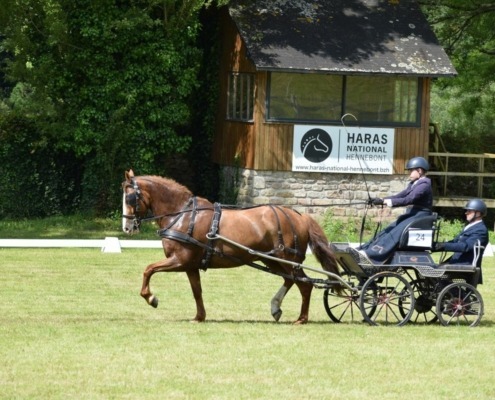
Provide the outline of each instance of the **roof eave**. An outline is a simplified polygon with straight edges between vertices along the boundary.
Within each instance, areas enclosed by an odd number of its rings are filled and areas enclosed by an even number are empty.
[[[272,67],[274,66],[256,66],[256,71],[295,73],[311,73],[343,75],[388,75],[409,76],[435,78],[441,78],[448,77],[452,78],[458,75],[456,71],[436,72],[416,71],[418,72],[410,71],[402,71],[382,69],[378,70],[374,70],[343,68],[338,69],[322,68],[318,69],[310,68]]]

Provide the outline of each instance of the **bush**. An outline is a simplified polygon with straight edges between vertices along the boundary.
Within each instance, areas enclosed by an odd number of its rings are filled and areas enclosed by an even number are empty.
[[[80,174],[77,161],[71,152],[58,151],[46,137],[42,135],[30,120],[7,114],[0,117],[0,188],[0,216],[4,218],[23,218],[42,217],[66,213],[78,203],[80,195],[80,186],[79,182]]]
[[[459,220],[442,220],[439,225],[438,241],[442,242],[452,240],[455,236],[461,232],[465,225],[466,224]]]
[[[322,224],[322,227],[329,240],[333,242],[359,242],[361,233],[362,222],[362,218],[354,217],[341,218],[334,216],[331,210],[330,210],[325,213]],[[375,230],[375,226],[368,217],[365,221],[363,233],[363,241],[370,239]]]

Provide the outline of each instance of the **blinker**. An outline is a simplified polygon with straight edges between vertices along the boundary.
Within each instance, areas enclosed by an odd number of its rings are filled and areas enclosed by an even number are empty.
[[[131,194],[127,194],[125,198],[126,204],[135,208],[137,204],[137,197],[136,193],[129,193]]]

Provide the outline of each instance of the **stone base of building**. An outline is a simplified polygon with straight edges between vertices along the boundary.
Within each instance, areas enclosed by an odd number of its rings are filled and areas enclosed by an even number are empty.
[[[248,206],[266,204],[275,204],[289,207],[299,212],[309,214],[317,220],[321,220],[326,213],[331,212],[334,217],[361,217],[367,212],[368,217],[378,217],[383,221],[392,220],[404,212],[403,208],[392,209],[384,207],[373,207],[365,211],[368,198],[383,197],[396,193],[404,189],[408,182],[408,175],[374,175],[314,173],[281,171],[260,171],[245,169],[236,169],[232,167],[224,167],[222,172],[226,181],[232,181],[232,176],[237,176],[235,192],[237,196],[237,204],[241,206]]]

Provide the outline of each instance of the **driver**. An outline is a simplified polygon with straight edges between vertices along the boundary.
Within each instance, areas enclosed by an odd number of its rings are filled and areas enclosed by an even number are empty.
[[[396,247],[399,241],[403,230],[413,217],[427,216],[432,214],[433,196],[431,184],[431,180],[425,176],[429,169],[429,165],[426,159],[422,157],[412,157],[406,164],[406,168],[409,172],[409,183],[405,189],[398,194],[386,197],[384,199],[378,198],[371,200],[372,205],[385,205],[389,207],[399,207],[408,206],[406,212],[398,217],[397,220],[392,223],[380,232],[375,238],[359,247],[358,250],[364,253],[371,262],[380,264],[386,261]]]

